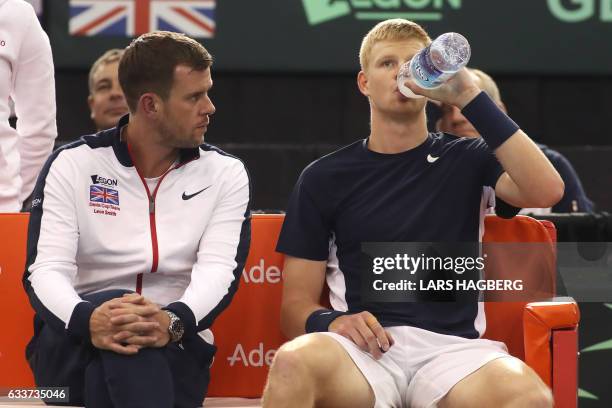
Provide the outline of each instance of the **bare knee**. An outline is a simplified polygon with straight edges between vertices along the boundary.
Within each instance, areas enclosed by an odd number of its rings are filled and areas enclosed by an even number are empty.
[[[264,395],[264,402],[299,398],[305,406],[313,406],[316,398],[317,385],[322,383],[326,374],[326,370],[332,370],[330,365],[334,362],[334,357],[328,346],[332,340],[321,334],[309,334],[297,338],[283,345],[276,353],[269,372],[268,381]]]
[[[304,378],[308,372],[307,361],[307,357],[299,350],[289,349],[283,345],[276,353],[272,362],[269,375],[270,380],[281,381],[297,385],[293,380],[295,377]]]
[[[552,393],[544,384],[540,385],[534,386],[529,389],[517,394],[513,400],[505,406],[509,408],[529,407],[538,408],[550,408],[554,406],[554,401]]]
[[[542,407],[553,407],[553,398],[549,389],[542,381],[533,370],[517,359],[497,359],[490,362],[455,385],[455,386],[439,404],[440,407],[489,407],[493,406],[507,408]]]
[[[374,403],[374,395],[370,385],[341,345],[337,341],[326,335],[318,333],[314,333],[299,337],[281,347],[276,354],[271,367],[266,388],[263,397],[263,408],[282,408],[323,407],[372,407]]]
[[[554,403],[553,397],[551,391],[537,375],[537,374],[527,367],[524,374],[506,382],[505,386],[506,390],[500,394],[505,396],[499,405],[506,408],[534,407],[535,408],[548,408],[553,407]]]
[[[315,379],[325,375],[326,370],[332,370],[337,355],[329,348],[333,341],[326,336],[319,334],[309,334],[297,338],[281,346],[275,355],[270,371],[270,375],[284,379],[299,377],[300,379],[309,378]]]
[[[314,390],[306,375],[306,365],[304,360],[299,354],[292,351],[283,346],[276,353],[270,369],[262,400],[262,406],[265,408],[275,407],[286,408],[291,406],[292,402],[296,400],[301,402],[298,406],[310,408],[314,406]]]

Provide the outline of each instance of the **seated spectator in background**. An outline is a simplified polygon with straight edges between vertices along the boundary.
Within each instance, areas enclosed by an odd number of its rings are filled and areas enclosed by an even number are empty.
[[[536,143],[561,176],[565,184],[565,191],[561,200],[551,208],[525,208],[520,212],[525,214],[532,213],[536,214],[582,212],[592,212],[594,205],[587,197],[583,189],[580,179],[569,161],[560,153],[544,145]],[[460,110],[456,107],[443,104],[441,108],[441,116],[437,124],[437,130],[465,137],[477,138],[481,136],[470,122],[463,116]],[[493,100],[503,111],[507,112],[496,83],[489,75],[478,69],[468,69],[473,75],[477,85],[490,96]],[[483,197],[486,203],[488,198]],[[498,200],[498,207],[501,202]],[[483,195],[487,197],[487,192]]]
[[[209,328],[235,294],[250,244],[250,187],[247,171],[240,160],[202,142],[215,108],[210,98],[212,57],[201,44],[179,33],[152,32],[135,39],[127,48],[119,64],[119,78],[130,110],[114,128],[84,137],[55,151],[46,163],[36,184],[28,234],[28,254],[23,283],[35,312],[34,335],[25,352],[38,387],[69,387],[69,405],[96,407],[201,407],[207,389],[210,366],[216,349]]]
[[[54,140],[57,136],[54,73],[52,53],[48,37],[43,30],[31,5],[22,0],[0,0],[0,188],[0,212],[18,212],[32,192],[37,177],[45,161],[53,149]],[[10,110],[9,105],[9,97],[14,101],[17,119],[16,130],[9,125]]]
[[[124,52],[122,49],[112,49],[107,51],[95,61],[90,70],[88,80],[89,91],[88,102],[91,113],[90,116],[94,123],[97,131],[108,129],[116,126],[120,118],[128,112],[128,107],[122,90],[119,83],[118,72],[119,62]]]

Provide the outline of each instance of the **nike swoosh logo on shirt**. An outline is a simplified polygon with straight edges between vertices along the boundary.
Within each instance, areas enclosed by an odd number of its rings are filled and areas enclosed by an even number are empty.
[[[430,154],[429,155],[428,153],[427,160],[429,163],[433,163],[439,159],[439,157],[434,157]]]
[[[182,195],[182,199],[184,200],[188,200],[194,197],[207,189],[212,186],[208,186],[201,190],[189,195],[184,192]]]

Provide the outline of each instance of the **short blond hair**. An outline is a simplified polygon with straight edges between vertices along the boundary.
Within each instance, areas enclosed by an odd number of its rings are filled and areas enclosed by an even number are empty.
[[[478,69],[473,68],[469,68],[469,71],[475,75],[479,79],[480,83],[480,89],[489,95],[489,96],[495,103],[500,104],[502,103],[501,96],[499,89],[497,85],[491,76],[482,71]]]
[[[98,69],[103,65],[105,65],[116,62],[119,62],[124,53],[124,49],[110,49],[97,59],[92,66],[89,72],[88,81],[89,90],[90,94],[92,93],[94,84],[93,82],[94,78],[93,78]]]
[[[415,40],[422,41],[426,47],[431,43],[431,39],[425,30],[418,23],[403,19],[390,19],[381,22],[374,26],[363,38],[359,53],[359,57],[361,68],[364,72],[370,63],[370,56],[372,48],[377,42],[384,41],[392,41]]]

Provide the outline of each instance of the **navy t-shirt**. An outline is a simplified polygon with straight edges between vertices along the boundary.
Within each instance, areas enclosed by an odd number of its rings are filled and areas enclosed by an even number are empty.
[[[493,187],[504,170],[482,139],[461,138],[443,133],[430,133],[422,144],[410,150],[396,154],[380,154],[367,149],[367,139],[356,142],[313,162],[302,173],[291,196],[277,247],[277,251],[299,258],[322,261],[327,260],[330,267],[327,278],[332,305],[335,309],[357,313],[366,310],[374,314],[383,326],[410,325],[437,332],[472,338],[479,337],[479,325],[476,319],[484,319],[477,303],[366,303],[361,301],[360,260],[361,242],[478,242],[480,203],[483,185]]]

